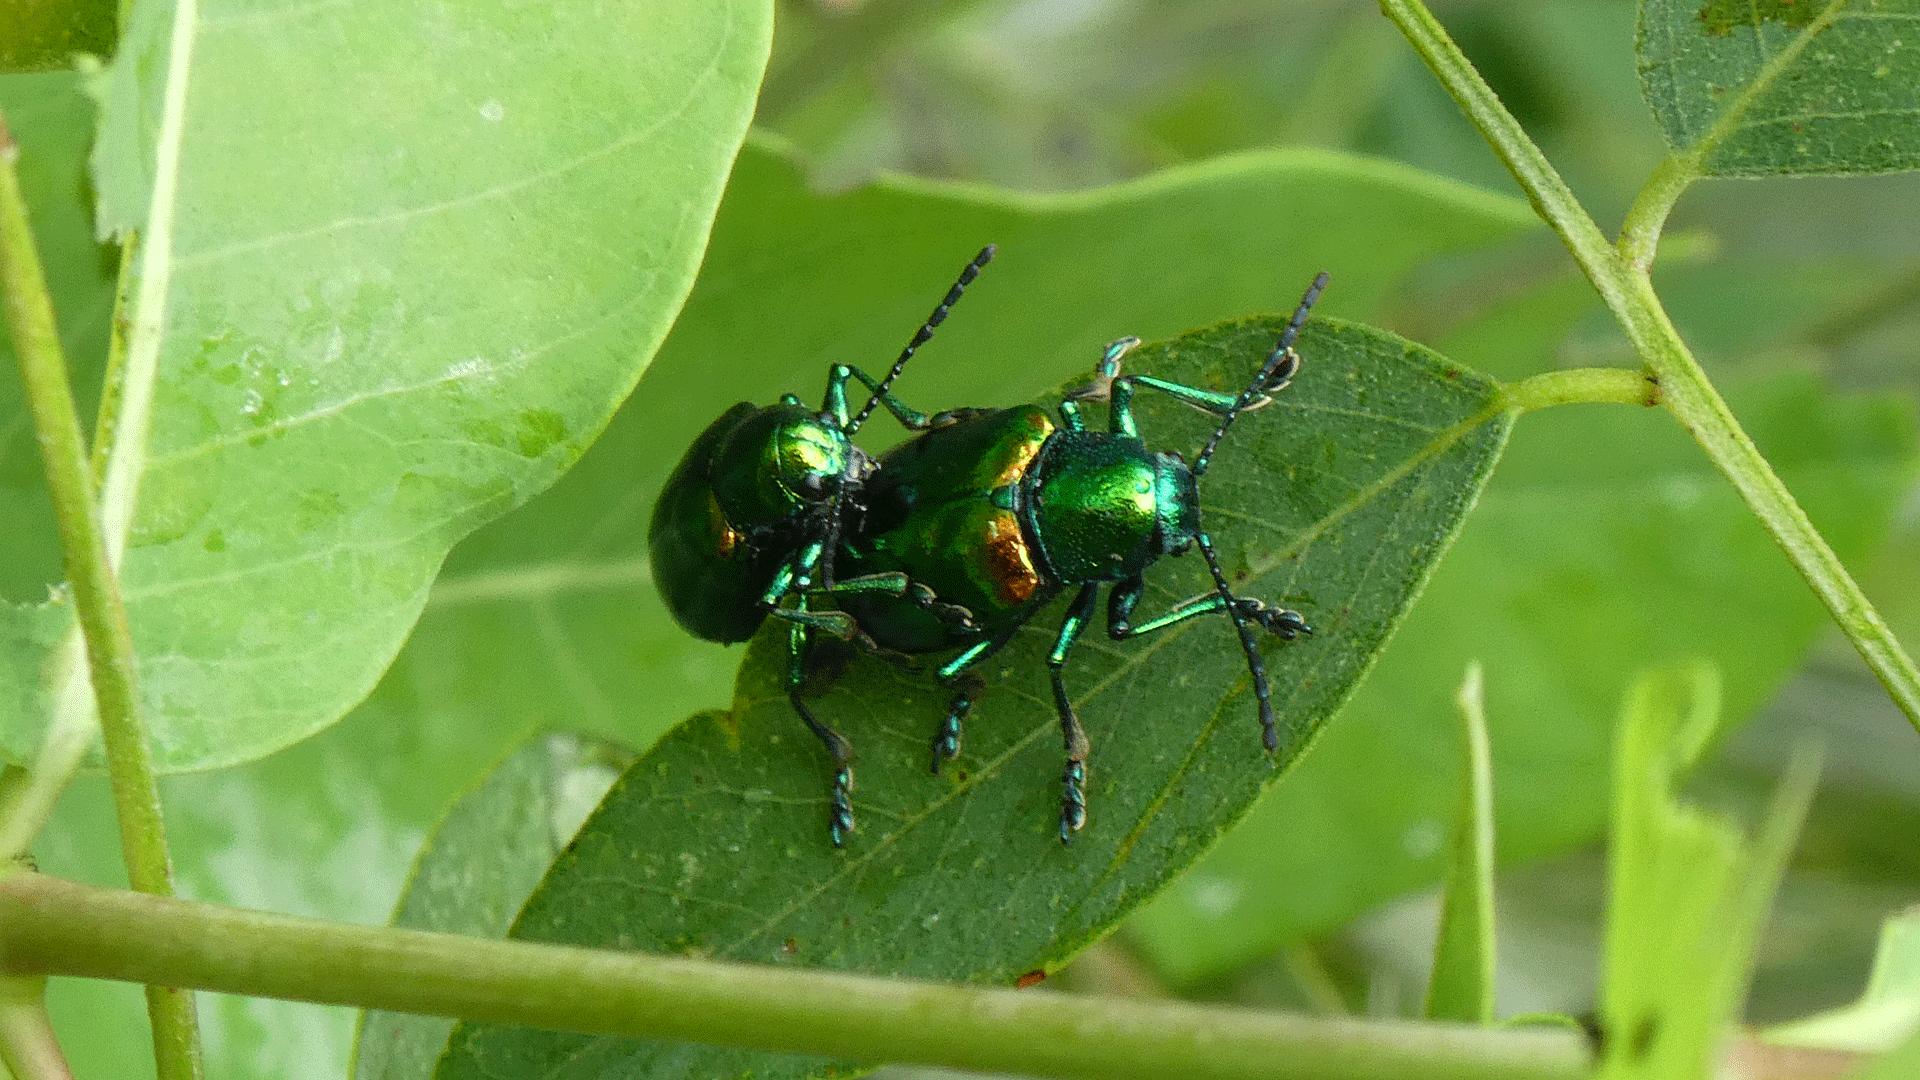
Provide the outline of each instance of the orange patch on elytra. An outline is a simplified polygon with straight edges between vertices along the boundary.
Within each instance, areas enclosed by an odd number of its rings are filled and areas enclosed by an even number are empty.
[[[1025,537],[1012,513],[1001,513],[993,516],[989,521],[985,546],[985,556],[997,597],[1004,606],[1016,606],[1028,602],[1041,587],[1040,575],[1034,567]]]
[[[709,495],[708,503],[709,507],[710,528],[714,536],[715,548],[718,555],[723,558],[731,557],[741,535],[731,527],[716,499]]]
[[[1011,441],[1008,445],[1011,454],[1000,463],[997,471],[981,478],[984,486],[990,489],[1016,483],[1024,477],[1033,461],[1038,455],[1046,440],[1055,431],[1055,426],[1045,413],[1034,408],[1025,419],[1029,432],[1027,438]]]

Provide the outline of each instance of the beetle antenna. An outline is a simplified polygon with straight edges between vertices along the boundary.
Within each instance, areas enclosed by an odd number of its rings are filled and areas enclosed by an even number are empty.
[[[893,381],[899,376],[907,363],[919,348],[927,342],[980,271],[994,256],[998,245],[987,244],[964,269],[938,305],[915,334],[862,408],[843,429],[849,437],[856,433],[880,402]]]
[[[1290,380],[1301,362],[1292,347],[1311,309],[1330,279],[1323,271],[1316,276],[1258,373],[1226,412],[1191,469],[1196,481],[1204,474],[1227,430],[1258,396],[1278,390]],[[1204,527],[1196,529],[1196,541],[1241,644],[1254,685],[1265,747],[1270,753],[1278,749],[1277,726],[1264,659],[1258,651],[1256,636],[1247,613],[1242,611],[1242,601],[1233,594]]]
[[[1283,387],[1298,369],[1300,361],[1292,346],[1312,307],[1329,281],[1329,274],[1323,271],[1316,276],[1259,372],[1229,408],[1192,467],[1192,472],[1196,479],[1204,475],[1223,436],[1241,412],[1248,408],[1255,399]],[[1237,617],[1235,625],[1242,625]]]
[[[1269,752],[1276,750],[1278,745],[1275,715],[1271,700],[1270,686],[1263,659],[1257,648],[1256,637],[1247,617],[1240,609],[1241,601],[1234,596],[1214,552],[1211,540],[1203,529],[1197,533],[1196,540],[1215,584],[1216,591],[1226,602],[1225,609],[1234,626],[1247,659],[1249,671],[1253,679],[1263,734],[1263,744]]]

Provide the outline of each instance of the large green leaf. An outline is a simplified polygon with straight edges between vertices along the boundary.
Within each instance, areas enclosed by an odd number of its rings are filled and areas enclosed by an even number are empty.
[[[1700,168],[1709,175],[1738,176],[1876,173],[1920,167],[1920,36],[1913,32],[1920,2],[1904,0],[1642,0],[1638,40],[1642,89],[1671,148],[1701,155]]]
[[[1023,973],[1058,967],[1205,850],[1304,749],[1371,662],[1448,543],[1504,442],[1509,416],[1494,384],[1402,339],[1360,326],[1312,324],[1300,341],[1306,367],[1290,389],[1231,433],[1205,483],[1207,519],[1236,590],[1297,606],[1318,628],[1313,639],[1264,647],[1282,725],[1277,757],[1262,752],[1245,659],[1224,619],[1190,621],[1121,647],[1087,636],[1068,664],[1068,682],[1091,741],[1088,824],[1069,848],[1055,840],[1062,752],[1044,662],[1058,612],[1040,617],[986,672],[995,690],[974,706],[964,753],[942,779],[927,775],[928,742],[950,694],[925,675],[869,659],[826,665],[811,708],[858,747],[860,831],[838,852],[824,834],[828,764],[782,693],[783,636],[777,627],[755,639],[729,714],[705,713],[680,726],[625,773],[521,912],[515,936],[1007,985]],[[532,1074],[565,1062],[603,1076],[810,1076],[819,1062],[634,1040],[463,1025],[440,1076],[487,1077],[503,1061]],[[1260,362],[1284,320],[1271,317],[1200,330],[1136,354],[1128,369],[1216,389],[1238,386]],[[1193,455],[1212,429],[1211,417],[1153,395],[1137,400],[1140,429],[1151,444]],[[1206,567],[1190,557],[1155,566],[1143,610],[1156,611],[1209,588]]]
[[[463,535],[550,484],[602,429],[663,336],[692,281],[727,170],[746,125],[769,39],[770,4],[730,3],[594,9],[511,4],[264,7],[180,4],[140,3],[102,84],[102,135],[94,158],[103,230],[141,229],[129,356],[103,498],[107,532],[129,542],[122,577],[156,761],[162,769],[200,768],[255,757],[331,723],[369,691],[413,624],[447,549]],[[45,645],[65,631],[71,610],[61,604],[5,609],[0,666],[1,746],[15,759],[32,752],[49,706],[39,677]]]

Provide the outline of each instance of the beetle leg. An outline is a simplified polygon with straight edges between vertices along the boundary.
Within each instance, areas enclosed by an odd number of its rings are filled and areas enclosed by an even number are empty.
[[[1109,603],[1108,636],[1117,641],[1149,633],[1199,616],[1226,611],[1241,639],[1259,703],[1264,745],[1269,751],[1277,748],[1277,731],[1263,661],[1254,646],[1253,632],[1246,625],[1255,624],[1288,642],[1314,632],[1298,612],[1270,605],[1253,597],[1233,597],[1231,609],[1218,591],[1183,601],[1166,612],[1137,626],[1129,621],[1143,589],[1143,580],[1137,577],[1116,584]],[[1210,548],[1210,542],[1202,533],[1201,542]]]
[[[972,672],[965,672],[956,681],[959,687],[950,705],[949,712],[937,731],[932,744],[931,772],[939,776],[945,762],[958,756],[961,749],[964,722],[970,714],[974,697],[984,688],[985,682]]]
[[[978,629],[973,612],[965,606],[943,602],[931,588],[919,582],[910,582],[904,593],[913,602],[953,630],[959,632],[971,632]]]
[[[1078,404],[1073,398],[1068,398],[1061,401],[1058,407],[1058,413],[1061,418],[1063,429],[1072,432],[1081,432],[1086,430],[1086,424],[1081,415]]]
[[[810,611],[801,606],[793,608],[774,606],[769,609],[768,614],[799,626],[811,627],[841,639],[851,641],[860,635],[860,630],[857,622],[852,615],[838,611]]]
[[[805,598],[810,592],[838,590],[836,585],[819,591],[812,587],[812,571],[819,561],[823,545],[811,544],[779,567],[761,599],[769,614],[797,625],[809,626],[845,640],[853,640],[860,631],[852,615],[837,611],[814,612],[809,610]],[[793,607],[783,606],[781,602],[791,595],[799,600]]]
[[[1109,636],[1116,641],[1123,640],[1134,632],[1130,624],[1131,615],[1144,593],[1144,575],[1136,575],[1114,584],[1109,594],[1108,614],[1107,623]]]
[[[1137,376],[1122,376],[1113,381],[1109,397],[1109,433],[1135,438],[1139,437],[1132,410],[1133,391]]]
[[[1089,752],[1089,743],[1069,700],[1064,683],[1064,665],[1071,648],[1088,622],[1098,598],[1099,582],[1091,582],[1082,586],[1072,602],[1048,658],[1052,688],[1061,726],[1066,761],[1062,778],[1063,786],[1059,836],[1063,844],[1072,843],[1072,833],[1082,828],[1086,814],[1085,791],[1085,762]]]
[[[1301,636],[1312,636],[1313,630],[1298,612],[1283,608],[1271,607],[1257,598],[1237,597],[1234,606],[1242,617],[1258,623],[1270,632],[1289,642]]]
[[[909,579],[905,573],[897,571],[886,571],[837,581],[832,584],[809,590],[810,595],[829,595],[875,593],[897,597],[907,595],[909,588]]]
[[[1114,380],[1121,370],[1120,358],[1141,343],[1138,337],[1129,336],[1112,342],[1105,348],[1102,359],[1097,366],[1093,380],[1088,384],[1067,393],[1066,398],[1073,401],[1094,400],[1107,400]]]
[[[836,363],[830,366],[827,384],[820,412],[834,427],[844,431],[851,416],[847,403],[846,385],[854,370],[848,365]]]
[[[845,835],[853,831],[855,824],[850,797],[853,781],[852,759],[854,752],[849,741],[834,729],[816,719],[799,694],[806,675],[805,659],[810,639],[809,624],[796,620],[789,627],[787,690],[790,703],[802,721],[825,746],[834,761],[834,772],[830,789],[829,824],[831,841],[836,848],[844,846]],[[803,612],[806,599],[804,594],[797,599]]]
[[[830,373],[828,402],[830,409],[836,402],[841,411],[837,416],[839,426],[845,429],[848,419],[845,410],[845,384],[849,378],[856,379],[877,395],[877,399],[908,431],[925,431],[934,424],[930,417],[905,405],[890,392],[882,389],[882,383],[858,368],[842,364],[835,364]]]
[[[933,741],[932,772],[939,775],[944,761],[957,757],[961,744],[964,722],[970,713],[973,699],[984,686],[984,682],[971,670],[997,653],[1009,642],[1039,608],[1044,606],[1044,600],[1035,604],[1015,622],[992,636],[975,643],[940,668],[936,675],[942,682],[959,687],[950,705],[949,713],[937,731]],[[951,605],[940,605],[963,611],[967,610]]]
[[[1132,610],[1140,595],[1137,591],[1129,594],[1126,590],[1132,581],[1118,583],[1110,599],[1108,633],[1113,640],[1123,640],[1148,633],[1200,616],[1225,610],[1226,604],[1215,592],[1185,600],[1168,611],[1137,626],[1129,622]],[[1290,641],[1302,636],[1311,636],[1313,631],[1300,614],[1289,609],[1271,606],[1255,598],[1235,597],[1234,608],[1241,618],[1257,623],[1275,635]]]

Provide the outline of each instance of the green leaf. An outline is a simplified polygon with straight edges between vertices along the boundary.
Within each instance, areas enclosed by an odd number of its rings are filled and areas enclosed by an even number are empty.
[[[928,744],[951,695],[928,676],[867,658],[823,664],[812,710],[852,740],[859,758],[855,807],[863,826],[839,852],[826,841],[827,759],[785,701],[782,631],[763,631],[747,659],[730,714],[706,713],[679,727],[624,775],[520,914],[516,936],[961,981],[1012,984],[1024,973],[1050,970],[1096,938],[1210,845],[1303,750],[1374,658],[1451,537],[1503,444],[1509,416],[1493,384],[1393,335],[1353,325],[1315,321],[1301,337],[1302,372],[1290,388],[1231,432],[1205,482],[1208,521],[1236,589],[1299,608],[1317,627],[1314,638],[1264,647],[1283,727],[1277,759],[1262,753],[1245,660],[1224,620],[1192,620],[1122,647],[1084,638],[1068,666],[1068,683],[1091,741],[1088,824],[1070,848],[1055,840],[1062,757],[1044,663],[1058,613],[1044,614],[985,671],[993,689],[972,710],[964,753],[943,778],[927,775]],[[560,1065],[608,1076],[812,1076],[821,1062],[629,1040],[469,1026],[457,1030],[441,1077],[489,1076],[505,1060],[530,1073]],[[1127,370],[1214,389],[1239,386],[1265,355],[1284,320],[1271,317],[1210,328],[1131,354]],[[1194,454],[1213,427],[1208,416],[1152,395],[1134,400],[1148,444]],[[1154,567],[1143,611],[1157,611],[1208,588],[1205,568],[1189,557]]]
[[[1887,1052],[1920,1030],[1920,909],[1909,909],[1884,921],[1867,986],[1858,1000],[1846,1006],[1766,1029],[1761,1036],[1768,1043],[1868,1053]],[[1905,1056],[1912,1058],[1916,1051],[1908,1049]]]
[[[1494,1020],[1495,986],[1494,838],[1492,762],[1483,699],[1483,671],[1477,662],[1470,665],[1457,695],[1467,765],[1451,858],[1444,886],[1440,926],[1425,1008],[1426,1018],[1485,1024]]]
[[[1685,1080],[1707,1072],[1729,1026],[1737,1019],[1760,930],[1814,790],[1818,767],[1808,758],[1797,759],[1780,782],[1759,836],[1748,842],[1729,821],[1678,801],[1677,785],[1701,755],[1719,722],[1719,687],[1712,669],[1696,666],[1689,670],[1648,675],[1634,684],[1623,711],[1614,758],[1614,806],[1609,848],[1609,904],[1603,954],[1601,1077]]]
[[[1642,91],[1672,149],[1698,157],[1701,172],[1722,176],[1866,174],[1920,168],[1920,36],[1912,31],[1920,4],[1910,0],[1642,0],[1638,39]]]
[[[453,806],[421,853],[391,925],[490,938],[505,937],[512,920],[547,869],[632,756],[603,743],[590,743],[565,734],[535,737],[519,749]],[[445,1018],[373,1011],[364,1015],[357,1040],[353,1076],[358,1080],[427,1076],[442,1053],[456,1021]]]
[[[687,7],[566,8],[414,4],[363,11],[326,4],[247,13],[180,5],[177,35],[169,4],[137,4],[120,56],[102,78],[103,128],[94,163],[103,229],[141,229],[131,343],[102,500],[107,532],[128,542],[122,577],[157,766],[200,769],[259,756],[334,721],[370,690],[411,629],[447,549],[463,535],[550,485],[600,432],[663,336],[692,282],[723,181],[748,119],[769,36],[769,4],[740,0]],[[4,712],[0,744],[16,760],[35,747],[47,710],[39,647],[62,631],[71,612],[58,605],[0,610],[0,699],[30,706]]]
[[[1497,776],[1496,816],[1502,862],[1515,864],[1596,837],[1606,819],[1605,761],[1620,686],[1651,659],[1709,658],[1723,671],[1726,717],[1745,718],[1777,690],[1827,620],[1823,610],[1735,494],[1670,418],[1655,410],[1579,405],[1527,414],[1463,533],[1380,664],[1304,763],[1198,866],[1129,923],[1134,940],[1166,976],[1179,984],[1230,969],[1304,937],[1330,932],[1355,914],[1440,877],[1448,821],[1458,811],[1457,739],[1437,718],[1465,662],[1488,658],[1487,702]],[[1725,388],[1735,411],[1835,549],[1852,564],[1872,549],[1913,476],[1915,437],[1911,404],[1891,396],[1833,395],[1806,373],[1786,373]]]

